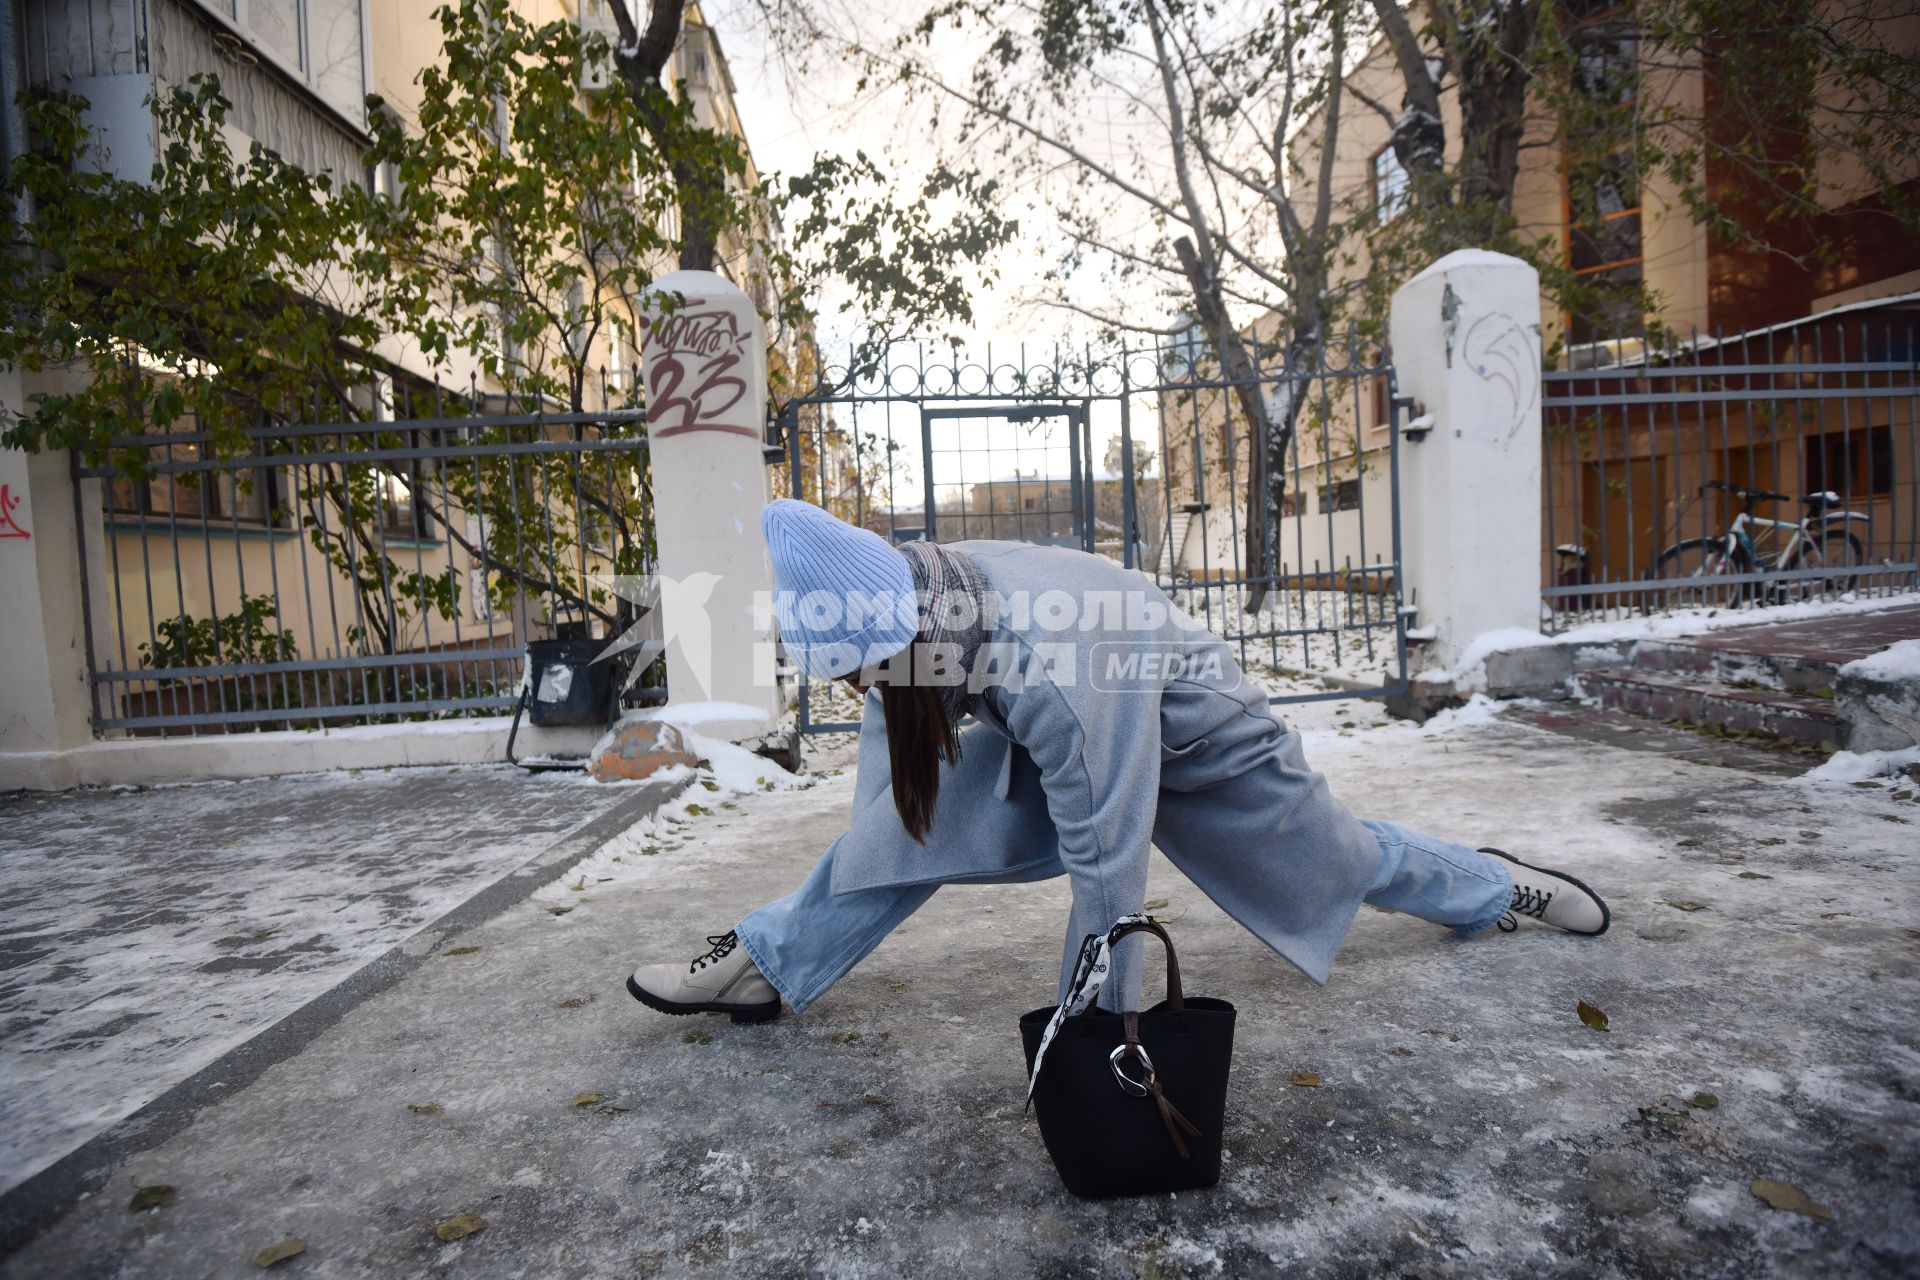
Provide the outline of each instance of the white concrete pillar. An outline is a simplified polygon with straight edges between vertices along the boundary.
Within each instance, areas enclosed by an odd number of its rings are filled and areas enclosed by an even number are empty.
[[[773,727],[782,709],[779,691],[766,667],[764,628],[756,629],[755,603],[773,590],[771,565],[759,518],[769,497],[763,438],[767,400],[766,336],[763,324],[747,295],[716,273],[682,270],[655,281],[658,294],[683,298],[677,305],[653,308],[642,319],[642,354],[662,591],[660,596],[671,708],[694,703],[731,704],[703,716],[698,732],[737,740],[764,734]]]
[[[1511,629],[1539,632],[1541,578],[1541,343],[1538,276],[1532,267],[1516,258],[1480,250],[1459,250],[1438,260],[1395,293],[1391,306],[1390,339],[1400,394],[1412,397],[1432,422],[1430,433],[1402,443],[1403,575],[1421,628],[1433,627],[1432,665],[1452,669],[1476,636]]]
[[[77,780],[69,753],[92,743],[85,638],[85,601],[80,586],[80,540],[90,535],[99,543],[100,490],[97,480],[84,483],[82,512],[91,524],[76,524],[73,484],[64,451],[32,455],[0,449],[0,789],[69,787]],[[21,377],[14,371],[0,371],[0,404],[17,411],[23,406]],[[97,553],[92,562],[96,588],[103,571]]]

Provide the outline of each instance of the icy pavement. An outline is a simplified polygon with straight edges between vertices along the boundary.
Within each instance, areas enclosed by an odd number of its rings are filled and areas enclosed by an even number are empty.
[[[590,820],[631,798],[633,788],[595,787],[557,774],[534,778],[506,768],[468,767],[312,775],[248,782],[0,796],[0,1192],[7,1191],[315,997]]]
[[[752,1027],[649,1013],[620,987],[634,962],[689,955],[753,906],[792,887],[839,828],[852,786],[845,774],[782,795],[702,790],[454,943],[174,1136],[135,1152],[100,1191],[7,1262],[7,1274],[254,1275],[254,1253],[291,1235],[307,1245],[288,1274],[530,1276],[733,1275],[1898,1276],[1920,1269],[1920,1003],[1916,990],[1920,805],[1910,784],[1791,780],[1585,741],[1465,709],[1421,727],[1385,726],[1370,705],[1299,708],[1314,762],[1357,810],[1564,865],[1610,897],[1615,925],[1604,939],[1579,939],[1534,926],[1465,942],[1413,919],[1364,911],[1324,991],[1269,954],[1162,862],[1153,871],[1190,991],[1232,998],[1240,1009],[1223,1183],[1211,1192],[1117,1202],[1078,1203],[1061,1192],[1030,1117],[1022,1117],[1017,1015],[1051,999],[1065,884],[946,889],[806,1015]],[[1767,1207],[1751,1188],[1761,1179],[1800,1188],[1819,1214]],[[479,1233],[442,1245],[432,1227],[465,1212],[485,1221]],[[129,1213],[136,1185],[175,1187],[167,1207]],[[1579,1001],[1606,1012],[1607,1031],[1582,1024]]]

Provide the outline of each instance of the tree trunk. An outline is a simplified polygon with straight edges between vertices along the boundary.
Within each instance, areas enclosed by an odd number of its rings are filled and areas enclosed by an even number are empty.
[[[713,131],[682,125],[661,78],[681,32],[685,0],[652,0],[646,33],[639,32],[623,0],[612,0],[612,11],[620,38],[615,50],[615,65],[627,87],[641,124],[666,161],[675,184],[681,241],[678,266],[685,270],[712,270],[716,262],[720,213],[725,201],[725,174],[708,158],[688,155],[689,144],[711,143]]]
[[[1179,237],[1173,245],[1193,293],[1196,317],[1211,339],[1217,357],[1248,422],[1250,447],[1246,518],[1246,576],[1255,580],[1250,584],[1245,607],[1248,613],[1258,612],[1277,569],[1279,524],[1286,490],[1285,459],[1291,445],[1299,397],[1291,394],[1293,383],[1282,380],[1274,386],[1287,388],[1286,400],[1270,403],[1244,337],[1231,322],[1217,279],[1187,237]]]
[[[1477,27],[1453,33],[1458,42],[1452,50],[1461,110],[1462,159],[1459,192],[1462,205],[1502,213],[1510,213],[1519,164],[1519,152],[1526,125],[1527,97],[1531,79],[1530,54],[1540,15],[1539,0],[1483,0],[1487,8]]]

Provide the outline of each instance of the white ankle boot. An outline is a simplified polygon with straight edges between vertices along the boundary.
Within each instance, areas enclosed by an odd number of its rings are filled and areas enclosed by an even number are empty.
[[[707,937],[711,949],[688,964],[658,964],[639,967],[627,981],[628,992],[648,1007],[672,1015],[712,1012],[727,1012],[735,1023],[765,1022],[778,1017],[782,1008],[778,993],[754,965],[732,930],[725,934]]]
[[[1503,933],[1517,929],[1517,916],[1524,915],[1569,932],[1595,936],[1605,933],[1610,923],[1610,914],[1604,901],[1581,881],[1565,874],[1531,866],[1498,849],[1484,847],[1480,852],[1501,858],[1513,864],[1513,892],[1508,912],[1498,924]]]

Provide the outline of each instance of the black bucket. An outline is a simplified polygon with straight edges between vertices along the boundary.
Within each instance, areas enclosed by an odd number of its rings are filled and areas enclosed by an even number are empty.
[[[527,646],[530,675],[528,719],[538,727],[604,725],[611,721],[616,663],[611,659],[595,664],[594,659],[605,646],[597,640],[556,639],[531,641]]]

